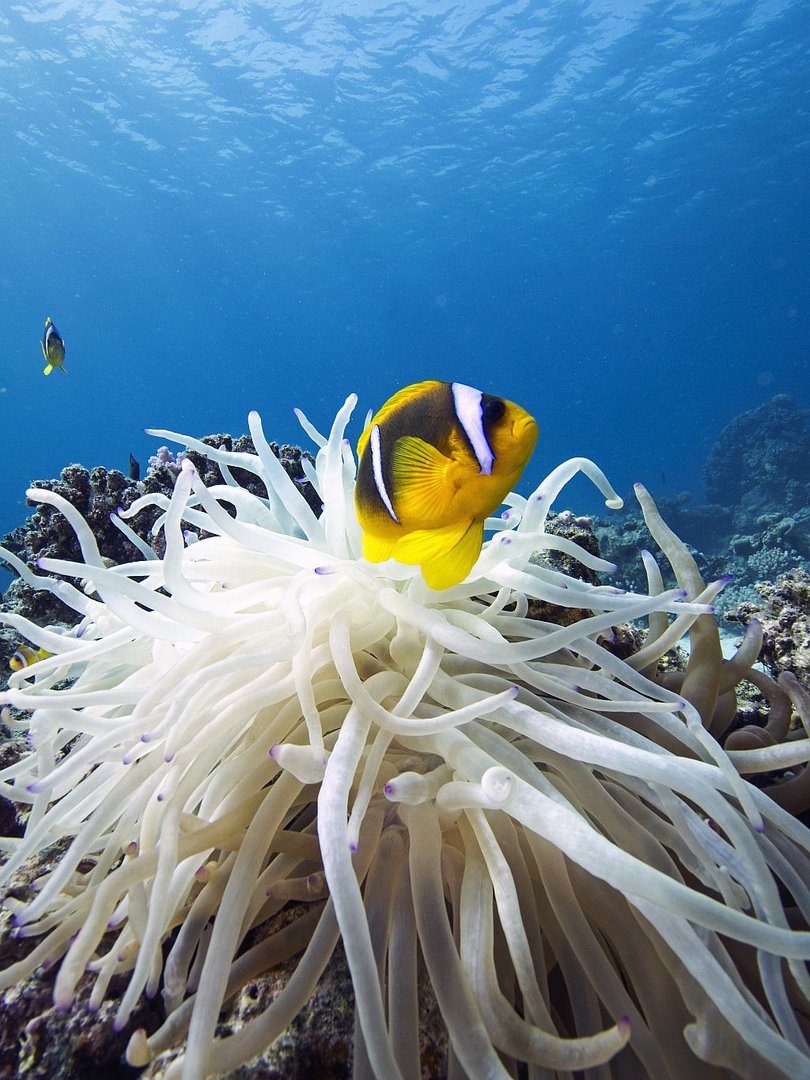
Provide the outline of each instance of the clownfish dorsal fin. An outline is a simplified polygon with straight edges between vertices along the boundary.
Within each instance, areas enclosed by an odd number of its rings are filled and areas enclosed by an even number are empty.
[[[400,521],[421,522],[427,530],[444,525],[452,511],[452,505],[457,489],[448,476],[448,470],[453,462],[434,446],[415,436],[402,436],[395,444],[391,460],[394,500]]]
[[[358,457],[362,455],[368,441],[372,426],[382,426],[390,416],[401,409],[415,399],[422,397],[426,397],[429,391],[442,387],[442,382],[435,380],[426,380],[403,388],[396,393],[376,412],[360,436],[357,447]]]
[[[393,547],[393,557],[407,564],[420,564],[427,585],[436,590],[444,589],[460,582],[467,576],[478,558],[483,544],[483,520],[466,520],[456,524],[433,530],[416,530],[400,538]]]

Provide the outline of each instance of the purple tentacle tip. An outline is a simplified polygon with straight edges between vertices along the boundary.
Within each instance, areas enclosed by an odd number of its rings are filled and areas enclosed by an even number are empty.
[[[132,763],[133,759],[132,754],[126,754],[122,759],[122,764],[126,766]]]
[[[715,605],[707,605],[707,614],[715,614],[717,610]]]
[[[161,792],[157,794],[156,798],[158,802],[160,802],[164,801],[165,797],[164,793]]]
[[[115,1033],[119,1033],[127,1026],[127,1021],[123,1019],[116,1017],[113,1021],[112,1025],[112,1029]]]
[[[146,743],[150,742],[153,737],[151,733],[147,732],[141,735],[140,740],[142,743]]]
[[[720,577],[719,582],[724,586],[730,583],[734,580],[734,574],[727,574]]]
[[[168,764],[172,762],[174,757],[174,753],[168,754],[164,754],[164,762]]]
[[[321,576],[328,575],[334,573],[334,569],[330,567],[326,566],[319,566],[314,569],[315,573]]]
[[[384,785],[383,792],[386,797],[390,797],[395,792],[395,786],[393,782],[389,781]]]
[[[26,786],[27,793],[35,795],[40,793],[41,789],[38,783],[34,782]]]
[[[278,744],[274,744],[268,751],[269,755],[273,760],[277,760],[277,754]]]
[[[520,689],[517,685],[514,685],[509,688],[510,697],[515,698],[519,695]]]
[[[358,844],[354,841],[350,842],[349,847],[351,853],[355,853],[358,849]]]

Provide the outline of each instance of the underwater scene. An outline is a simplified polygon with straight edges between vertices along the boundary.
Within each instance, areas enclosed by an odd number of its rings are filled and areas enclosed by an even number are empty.
[[[495,1080],[810,1078],[810,110],[810,7],[798,0],[385,0],[21,0],[0,10],[0,130],[3,134],[0,401],[6,444],[0,478],[0,1078],[194,1080],[218,1077]]]

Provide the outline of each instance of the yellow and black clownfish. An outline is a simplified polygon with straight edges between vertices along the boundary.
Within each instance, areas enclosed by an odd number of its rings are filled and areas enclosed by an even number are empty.
[[[16,672],[41,660],[46,659],[53,654],[43,649],[36,649],[27,645],[21,645],[17,651],[9,658],[9,666],[11,670]]]
[[[390,398],[372,418],[358,441],[359,466],[355,495],[356,510],[363,533],[363,554],[371,563],[393,558],[405,564],[420,565],[426,583],[433,589],[444,589],[465,579],[482,549],[484,519],[493,513],[516,484],[534,448],[539,433],[535,419],[512,402],[459,383],[424,381],[404,388]]]
[[[46,366],[43,372],[46,376],[50,374],[54,368],[58,368],[65,373],[67,373],[64,367],[65,343],[49,315],[45,321],[45,325],[41,345],[42,354],[46,362]]]

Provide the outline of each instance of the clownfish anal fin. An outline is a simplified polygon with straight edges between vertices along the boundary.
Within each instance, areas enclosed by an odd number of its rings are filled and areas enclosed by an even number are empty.
[[[435,447],[418,437],[404,436],[397,440],[392,453],[391,468],[393,482],[394,500],[401,521],[421,521],[428,528],[435,527],[447,521],[456,492],[456,486],[448,481],[448,467],[453,463]]]
[[[458,583],[466,577],[477,559],[483,545],[483,520],[466,520],[440,529],[426,529],[413,531],[400,538],[393,547],[392,555],[403,563],[421,565],[426,583],[433,589],[442,589]]]
[[[474,520],[459,542],[444,555],[423,564],[422,571],[426,582],[430,588],[438,590],[450,587],[465,579],[478,559],[483,543],[483,520]]]
[[[364,558],[373,563],[377,563],[385,561],[391,557],[395,541],[395,538],[384,538],[376,536],[364,530],[362,536],[362,548]]]

